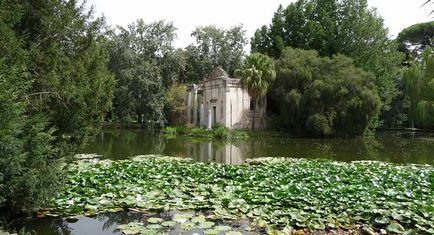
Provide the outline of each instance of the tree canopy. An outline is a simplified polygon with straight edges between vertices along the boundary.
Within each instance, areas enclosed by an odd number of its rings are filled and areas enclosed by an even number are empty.
[[[434,21],[430,21],[432,22],[419,23],[406,28],[398,34],[397,40],[400,44],[400,50],[406,52],[408,59],[412,59],[408,57],[416,58],[421,55],[423,50],[427,47],[434,47],[434,40],[433,42],[434,35]]]
[[[95,134],[104,115],[111,105],[114,81],[107,69],[106,64],[108,58],[106,51],[105,23],[102,19],[93,17],[92,11],[87,11],[84,5],[75,0],[65,1],[61,0],[45,1],[7,1],[0,1],[0,123],[0,207],[4,206],[12,212],[30,211],[39,207],[49,200],[59,185],[59,174],[61,170],[58,164],[62,157],[69,156]]]
[[[410,127],[417,127],[430,129],[434,128],[434,55],[431,48],[427,47],[423,53],[422,60],[413,62],[404,72],[403,78],[404,84],[404,97],[409,101],[410,105],[408,109],[408,114],[410,121]]]
[[[292,133],[305,134],[320,137],[343,135],[362,135],[372,119],[378,115],[380,104],[380,100],[374,84],[372,75],[354,66],[351,59],[343,55],[338,55],[331,57],[320,57],[317,51],[287,48],[282,51],[280,58],[276,62],[277,77],[272,92],[273,98],[278,105],[280,124],[283,128],[289,129]]]
[[[332,56],[338,54],[342,54],[352,58],[355,65],[375,75],[375,82],[381,98],[383,110],[387,110],[391,101],[396,94],[395,81],[399,66],[402,60],[402,55],[396,50],[398,45],[388,38],[388,31],[384,26],[383,19],[377,14],[375,10],[368,7],[367,0],[346,0],[342,1],[334,0],[299,0],[283,9],[281,5],[274,15],[272,23],[257,30],[251,41],[252,52],[260,52],[278,58],[285,47],[289,46],[295,48],[314,49],[322,56]]]
[[[117,82],[116,85],[113,109],[113,117],[123,121],[130,121],[135,120],[140,123],[145,122],[152,124],[158,123],[164,120],[163,110],[165,89],[178,79],[184,68],[184,64],[183,55],[176,51],[172,45],[176,36],[174,24],[161,21],[146,24],[143,20],[139,20],[135,23],[131,24],[126,28],[118,27],[119,32],[112,36],[110,51],[109,69],[114,73]]]
[[[245,31],[242,26],[235,26],[229,29],[218,28],[212,25],[210,26],[202,27],[198,27],[192,34],[196,41],[195,43],[189,45],[186,49],[186,54],[187,72],[186,77],[189,82],[198,82],[209,76],[216,67],[220,66],[232,76],[234,75],[234,71],[241,66],[244,53],[244,46],[246,45],[247,41],[245,37]]]

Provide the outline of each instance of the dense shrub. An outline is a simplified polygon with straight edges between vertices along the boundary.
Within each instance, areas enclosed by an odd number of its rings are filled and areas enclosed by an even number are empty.
[[[283,127],[299,134],[306,134],[317,137],[343,135],[359,135],[363,133],[372,119],[378,115],[380,106],[380,100],[374,85],[372,75],[354,66],[351,59],[342,55],[338,55],[331,58],[325,57],[320,57],[316,51],[286,48],[276,63],[277,80],[273,89],[273,101],[278,104],[278,110]]]

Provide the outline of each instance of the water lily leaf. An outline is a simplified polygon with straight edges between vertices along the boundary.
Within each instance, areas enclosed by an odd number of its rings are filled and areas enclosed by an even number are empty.
[[[215,226],[214,229],[220,231],[228,231],[233,228],[229,226],[219,225],[221,226]]]
[[[152,217],[153,218],[149,218],[147,221],[150,223],[160,223],[164,221],[162,218],[158,218]]]
[[[207,229],[210,228],[215,225],[215,223],[211,221],[206,221],[201,223],[200,223],[198,227],[203,229]]]
[[[195,223],[201,223],[206,221],[206,220],[205,216],[201,214],[202,215],[197,216],[192,218],[191,221]]]
[[[220,231],[215,229],[206,229],[208,230],[204,230],[204,233],[208,235],[215,235],[220,233]]]
[[[387,224],[391,221],[386,217],[382,216],[377,217],[375,218],[375,222],[378,224]]]
[[[172,227],[176,226],[177,223],[174,221],[165,221],[161,223],[162,226],[167,227]]]
[[[123,233],[127,235],[132,235],[137,234],[141,232],[139,228],[128,228],[130,229],[122,230],[122,234]]]
[[[400,234],[402,234],[406,231],[405,230],[399,223],[394,222],[392,223],[391,224],[387,226],[386,230],[389,232]]]
[[[195,223],[191,222],[183,222],[185,223],[181,223],[181,227],[183,230],[187,230],[191,229],[195,227]]]
[[[225,235],[242,235],[242,233],[237,231],[228,231],[230,232],[226,232]]]
[[[167,233],[162,232],[152,229],[142,229],[140,232],[141,235],[158,235],[165,234]]]
[[[150,224],[145,227],[148,229],[152,229],[150,230],[155,229],[160,229],[163,227],[161,225],[157,224]]]

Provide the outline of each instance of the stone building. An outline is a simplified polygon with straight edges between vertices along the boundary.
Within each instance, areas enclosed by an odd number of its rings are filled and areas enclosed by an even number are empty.
[[[253,107],[256,107],[255,122],[255,129],[261,129],[265,128],[266,102],[266,97],[259,99],[255,105],[245,89],[241,89],[240,79],[230,78],[227,74],[221,67],[217,67],[213,72],[211,76],[198,85],[192,84],[187,87],[187,125],[192,126],[201,125],[210,128],[218,123],[230,129],[250,129],[252,124]]]

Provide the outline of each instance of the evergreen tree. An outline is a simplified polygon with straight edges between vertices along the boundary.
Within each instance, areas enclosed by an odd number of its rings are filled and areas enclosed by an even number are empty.
[[[80,5],[75,1],[52,0],[48,1],[16,1],[2,0],[0,4],[0,172],[0,206],[13,213],[28,212],[44,205],[56,191],[59,185],[61,169],[59,165],[64,157],[69,156],[93,136],[101,120],[111,103],[113,88],[113,79],[106,69],[107,56],[105,50],[104,22],[100,19],[92,20],[92,12],[85,11],[85,5]]]

